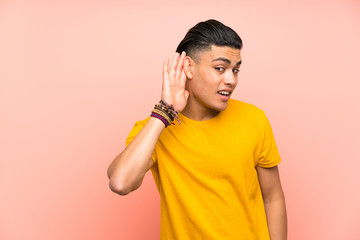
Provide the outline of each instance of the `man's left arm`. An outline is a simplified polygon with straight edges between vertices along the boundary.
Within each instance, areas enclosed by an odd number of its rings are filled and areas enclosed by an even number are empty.
[[[268,227],[271,240],[287,240],[287,218],[284,194],[281,185],[278,167],[277,166],[270,168],[265,168],[257,166],[256,168],[258,175],[259,183],[261,188],[266,214]]]

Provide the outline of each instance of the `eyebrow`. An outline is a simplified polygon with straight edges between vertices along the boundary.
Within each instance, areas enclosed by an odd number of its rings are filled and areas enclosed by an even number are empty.
[[[231,65],[231,61],[229,59],[221,57],[217,58],[211,61],[213,62],[217,61],[221,61],[225,62],[230,65]],[[234,65],[236,66],[241,64],[242,62],[242,60],[238,62]]]

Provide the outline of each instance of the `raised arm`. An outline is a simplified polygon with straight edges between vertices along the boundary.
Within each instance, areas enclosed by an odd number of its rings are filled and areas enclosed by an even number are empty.
[[[155,118],[150,118],[141,130],[129,144],[112,162],[109,166],[107,172],[109,180],[109,186],[112,191],[121,195],[125,195],[139,188],[147,171],[152,167],[154,163],[151,157],[157,142],[161,134],[165,127],[164,123],[160,120]],[[164,62],[163,69],[163,75],[162,94],[161,99],[165,100],[167,103],[172,104],[177,111],[182,111],[186,104],[189,93],[185,88],[186,77],[183,70],[183,64],[185,56],[184,51],[181,55],[177,53],[172,57],[171,64],[168,57]]]

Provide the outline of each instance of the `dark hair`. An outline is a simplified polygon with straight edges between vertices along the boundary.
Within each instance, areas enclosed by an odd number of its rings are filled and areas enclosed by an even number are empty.
[[[181,53],[183,51],[192,58],[196,58],[195,54],[199,51],[210,49],[211,45],[220,46],[224,46],[231,47],[237,49],[242,49],[242,41],[238,34],[231,28],[226,26],[222,23],[213,19],[202,22],[200,22],[190,29],[187,33],[184,38],[179,44],[175,52]]]

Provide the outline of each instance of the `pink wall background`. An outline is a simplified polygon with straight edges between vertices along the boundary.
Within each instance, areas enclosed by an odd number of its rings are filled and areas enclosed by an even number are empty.
[[[141,188],[124,198],[109,191],[106,170],[109,164],[125,145],[125,139],[135,121],[147,117],[160,96],[162,63],[164,58],[172,53],[188,29],[199,21],[215,18],[234,28],[244,40],[243,61],[239,85],[233,97],[263,108],[270,120],[283,161],[280,166],[281,176],[287,202],[289,229],[289,239],[294,240],[360,240],[360,227],[359,127],[360,47],[360,2],[339,0],[287,1],[283,0],[269,1],[152,1],[18,1],[2,0],[0,4],[0,230],[0,239],[7,240],[34,239],[38,240],[89,239],[128,239],[133,240],[158,239],[160,214],[158,194],[149,171]]]

